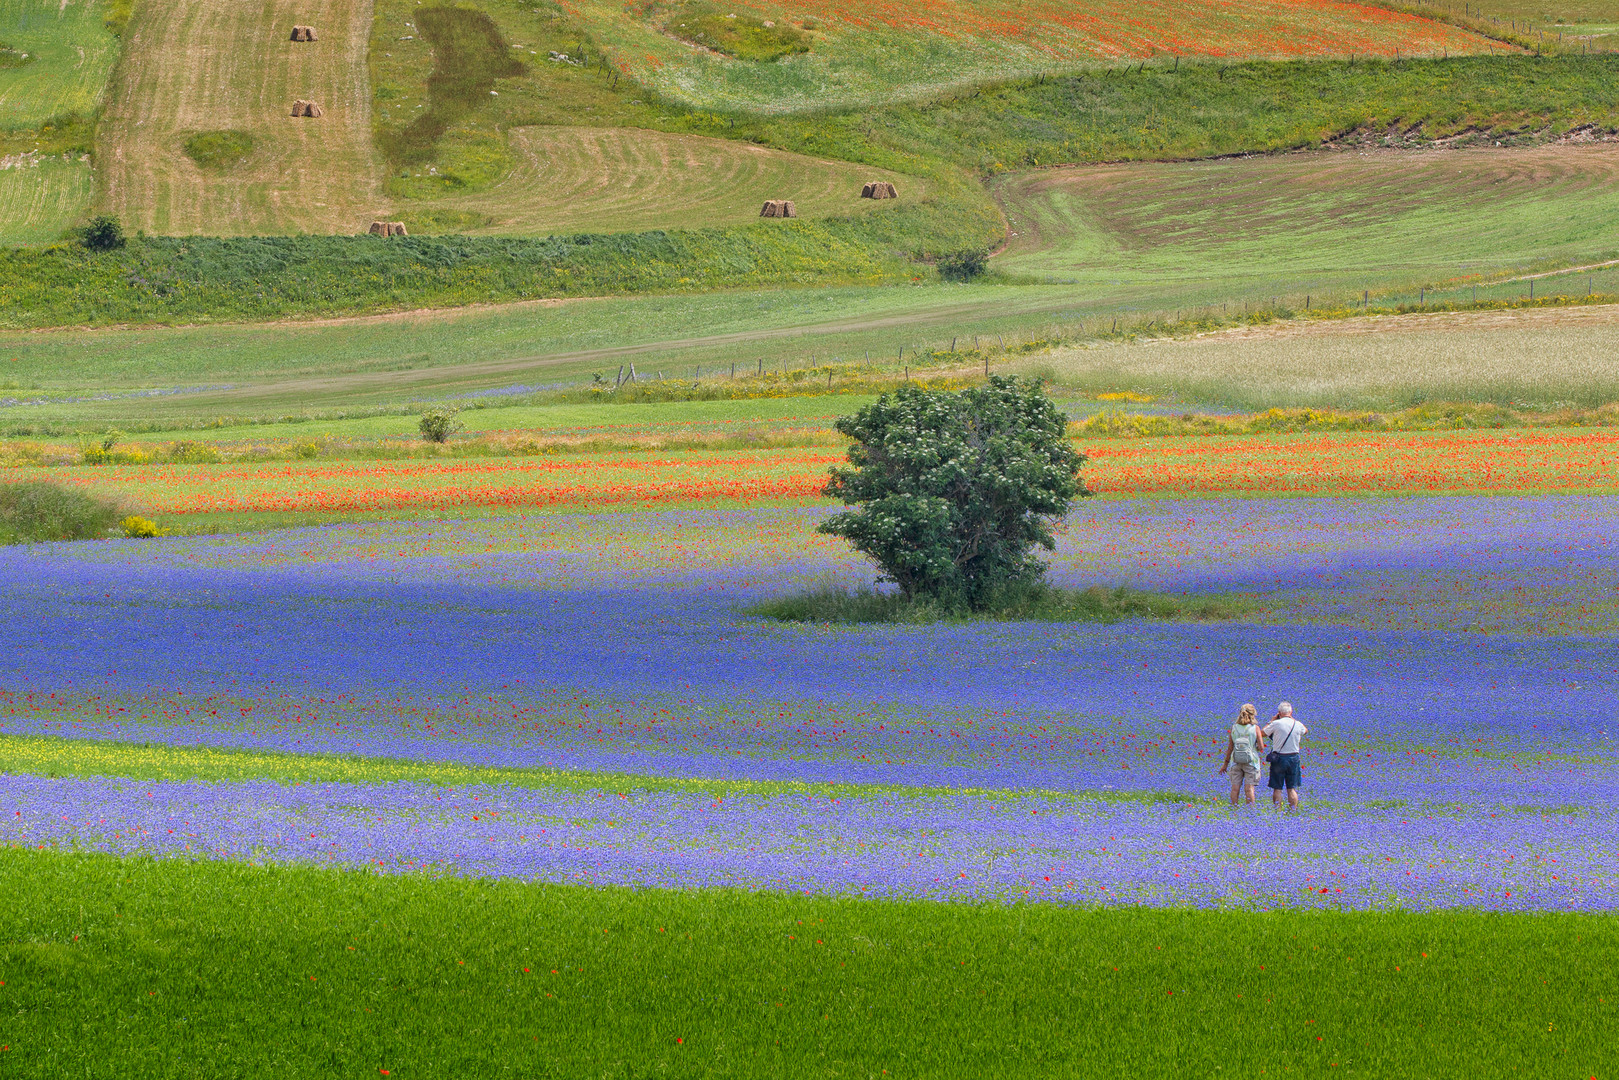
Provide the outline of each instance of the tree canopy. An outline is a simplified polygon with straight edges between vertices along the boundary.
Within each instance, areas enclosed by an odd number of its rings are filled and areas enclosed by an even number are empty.
[[[1085,459],[1066,437],[1068,418],[1033,380],[996,376],[983,385],[955,393],[907,386],[836,422],[836,429],[855,441],[848,453],[848,467],[835,467],[824,492],[852,507],[822,522],[818,531],[844,538],[879,565],[885,580],[895,583],[907,597],[978,609],[992,602],[1010,586],[1038,581],[1048,566],[1034,554],[1036,548],[1054,549],[1051,526],[1066,515],[1073,500],[1090,494],[1077,474]]]

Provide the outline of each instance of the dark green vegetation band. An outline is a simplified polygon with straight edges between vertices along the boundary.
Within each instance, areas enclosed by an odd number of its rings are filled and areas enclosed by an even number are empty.
[[[1056,164],[1132,160],[1176,160],[1313,148],[1328,142],[1361,145],[1419,145],[1441,138],[1480,145],[1537,143],[1579,131],[1587,138],[1619,132],[1619,54],[1586,57],[1465,57],[1452,59],[1264,62],[1147,65],[1142,71],[1103,70],[1070,77],[1027,80],[963,93],[938,102],[863,113],[772,121],[772,142],[802,152],[830,154],[904,170],[907,160],[939,159],[986,173]]]
[[[1619,1043],[1610,1037],[1619,1012],[1619,921],[1604,916],[1386,912],[1288,914],[901,903],[734,892],[594,889],[205,862],[155,862],[8,849],[0,852],[0,989],[6,1077],[369,1076],[698,1076],[890,1075],[896,1077],[1118,1075],[1254,1075],[1256,1053],[1276,1075],[1609,1076],[1619,1064]]]
[[[900,282],[924,271],[909,256],[991,243],[1000,235],[1001,221],[988,202],[956,199],[924,202],[865,215],[859,220],[783,222],[727,229],[539,238],[314,236],[222,239],[149,237],[131,241],[117,252],[93,253],[76,244],[0,251],[0,322],[18,328],[87,324],[272,318],[553,297],[684,291],[755,285]]]

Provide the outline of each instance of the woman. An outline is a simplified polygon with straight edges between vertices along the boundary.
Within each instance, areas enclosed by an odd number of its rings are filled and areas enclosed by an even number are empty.
[[[1243,704],[1236,722],[1228,730],[1228,742],[1223,763],[1218,775],[1226,775],[1233,765],[1230,801],[1233,806],[1238,805],[1240,793],[1245,789],[1247,803],[1252,804],[1255,800],[1255,789],[1259,774],[1259,763],[1266,747],[1264,734],[1256,725],[1257,710],[1253,704]]]

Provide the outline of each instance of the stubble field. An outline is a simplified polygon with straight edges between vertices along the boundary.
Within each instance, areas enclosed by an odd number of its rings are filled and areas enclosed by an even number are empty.
[[[172,4],[138,6],[125,35],[124,53],[98,135],[97,156],[102,188],[97,203],[131,229],[173,235],[275,235],[299,232],[360,234],[387,204],[380,191],[380,164],[371,143],[370,95],[364,58],[372,8],[362,0],[321,0],[317,3],[276,2],[250,9],[220,0],[185,0]],[[252,138],[252,151],[208,170],[197,164],[183,149],[188,137],[207,132],[242,132]],[[315,100],[325,111],[321,119],[291,117],[294,99]],[[314,23],[321,38],[312,44],[288,41],[294,23]]]
[[[885,205],[859,196],[866,180],[889,180],[913,202],[926,195],[926,181],[851,163],[820,160],[726,140],[620,128],[523,128],[508,133],[517,165],[508,175],[480,193],[434,199],[427,206],[433,214],[469,215],[474,226],[456,231],[526,235],[579,232],[606,232],[741,225],[758,220],[765,199],[792,199],[798,217],[811,218],[853,214]]]

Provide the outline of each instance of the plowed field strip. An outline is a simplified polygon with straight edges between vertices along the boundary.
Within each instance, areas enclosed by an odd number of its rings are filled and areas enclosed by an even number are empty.
[[[137,5],[99,139],[98,163],[104,182],[102,206],[129,226],[157,233],[232,235],[362,232],[385,204],[379,189],[379,166],[371,143],[370,98],[365,61],[371,14],[370,0],[269,0],[247,7],[229,0],[178,0]],[[191,132],[238,129],[253,136],[256,148],[245,162],[223,173],[204,173],[184,154],[183,143]],[[291,118],[292,102],[300,98],[318,102],[326,114],[319,118]],[[314,24],[320,39],[312,44],[288,41],[292,24]]]

